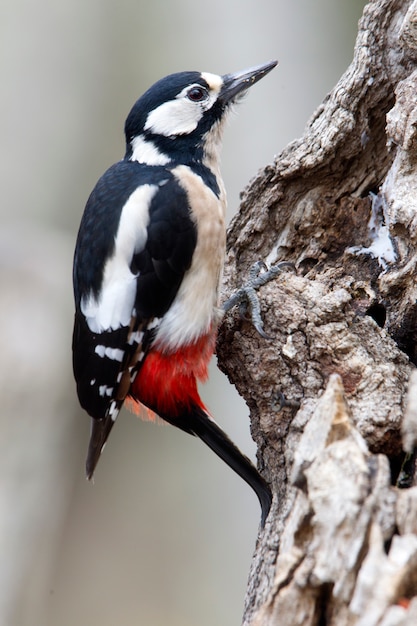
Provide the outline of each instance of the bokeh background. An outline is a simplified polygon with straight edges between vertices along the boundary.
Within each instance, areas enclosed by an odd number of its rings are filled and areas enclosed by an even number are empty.
[[[239,193],[258,169],[272,160],[288,142],[300,136],[308,119],[349,64],[364,0],[210,0],[152,0],[3,0],[0,6],[1,137],[0,322],[0,626],[124,626],[134,624],[182,626],[240,624],[245,586],[259,521],[259,506],[251,490],[198,441],[170,427],[141,422],[123,411],[97,470],[94,487],[84,480],[84,461],[90,422],[78,407],[72,378],[70,348],[73,316],[71,270],[74,240],[86,198],[102,172],[124,153],[123,123],[132,104],[149,85],[165,74],[190,68],[224,74],[277,58],[280,66],[254,88],[229,122],[223,148],[223,173],[229,199],[229,217],[238,209]],[[248,455],[255,457],[246,406],[213,363],[212,378],[202,393],[217,420]]]

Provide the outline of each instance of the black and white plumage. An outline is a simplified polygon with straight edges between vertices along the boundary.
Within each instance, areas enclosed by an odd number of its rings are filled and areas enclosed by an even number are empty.
[[[218,291],[225,250],[225,193],[219,170],[219,155],[223,126],[231,104],[245,91],[273,68],[276,61],[243,72],[221,76],[207,73],[185,72],[171,75],[157,82],[134,105],[125,123],[126,151],[125,158],[108,169],[98,182],[88,200],[79,230],[74,260],[75,319],[73,341],[73,366],[80,403],[92,418],[92,432],[87,461],[87,476],[91,478],[103,447],[123,402],[141,403],[167,421],[203,439],[255,489],[261,501],[264,518],[270,503],[270,490],[255,469],[212,420],[198,395],[195,379],[206,379],[208,362],[214,350],[217,329],[222,314],[218,307]]]

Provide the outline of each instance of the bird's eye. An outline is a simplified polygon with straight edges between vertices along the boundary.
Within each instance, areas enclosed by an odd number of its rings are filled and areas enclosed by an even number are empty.
[[[188,91],[187,96],[191,101],[195,102],[199,102],[205,100],[207,97],[207,90],[202,87],[193,87]]]

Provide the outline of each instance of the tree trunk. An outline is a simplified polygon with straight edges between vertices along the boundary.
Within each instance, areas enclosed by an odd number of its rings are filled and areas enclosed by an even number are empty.
[[[265,330],[270,339],[263,339],[237,312],[227,316],[221,330],[218,348],[219,363],[250,406],[253,436],[258,445],[258,464],[274,490],[274,503],[264,531],[259,536],[249,580],[243,624],[247,626],[380,625],[416,625],[417,616],[417,491],[412,454],[405,468],[403,448],[412,453],[417,439],[417,378],[412,376],[417,357],[417,312],[415,275],[417,259],[417,0],[373,0],[365,8],[351,66],[309,122],[303,137],[289,145],[274,162],[258,175],[243,194],[241,208],[229,230],[225,298],[240,286],[253,262],[263,258],[269,265],[284,260],[295,264],[259,290]]]

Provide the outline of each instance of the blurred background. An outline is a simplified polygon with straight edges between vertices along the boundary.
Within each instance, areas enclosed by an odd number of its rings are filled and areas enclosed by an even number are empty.
[[[71,268],[74,243],[84,204],[99,175],[124,154],[123,123],[132,104],[149,85],[165,74],[188,69],[224,74],[277,58],[280,65],[252,90],[228,124],[223,151],[223,173],[229,199],[229,218],[238,210],[239,193],[258,169],[271,161],[289,141],[300,136],[309,117],[350,63],[363,0],[228,0],[181,0],[144,2],[139,0],[4,0],[0,5],[1,137],[0,334],[0,626],[124,626],[134,624],[183,626],[240,624],[246,581],[260,517],[258,502],[250,489],[198,441],[170,427],[141,422],[122,411],[91,486],[84,478],[84,460],[89,434],[89,418],[78,408],[71,370],[72,295]],[[215,418],[249,456],[256,455],[249,431],[248,410],[231,385],[217,371],[213,363],[211,380],[202,393]]]

